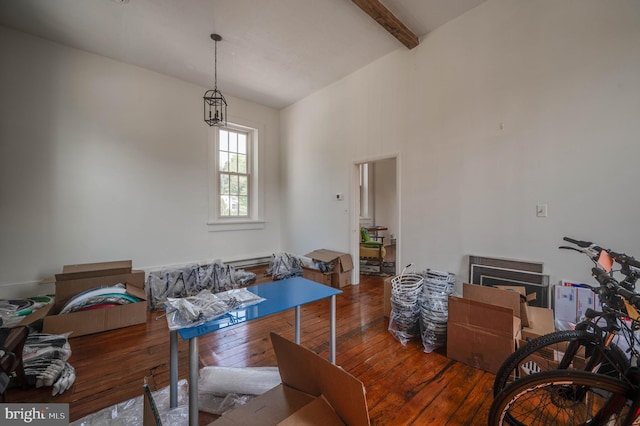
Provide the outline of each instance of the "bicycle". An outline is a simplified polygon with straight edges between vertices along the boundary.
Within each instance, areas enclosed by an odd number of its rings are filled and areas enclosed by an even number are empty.
[[[560,369],[532,374],[514,381],[497,394],[491,407],[489,418],[489,425],[581,424],[586,425],[623,425],[640,424],[640,370],[636,367],[628,367],[623,371],[617,370],[613,377],[601,374],[604,362],[580,370]],[[629,289],[629,280],[623,286],[604,270],[594,266],[591,272],[600,284],[599,293],[604,296],[603,310],[618,318],[628,314],[616,309],[622,305],[628,312],[640,308],[640,296]],[[637,312],[631,322],[637,324]],[[633,269],[635,260],[628,263]]]
[[[638,329],[638,321],[625,322],[627,315],[621,299],[609,284],[612,272],[612,262],[618,263],[621,267],[620,272],[626,277],[619,283],[625,290],[633,289],[637,280],[640,276],[640,263],[630,256],[604,249],[590,242],[580,241],[565,237],[564,240],[572,243],[581,248],[563,246],[559,248],[575,250],[587,255],[596,265],[592,273],[601,286],[589,288],[599,295],[603,305],[603,311],[587,310],[585,319],[576,325],[575,330],[566,330],[554,332],[529,341],[506,359],[497,373],[494,383],[494,397],[509,383],[532,374],[555,369],[578,370],[596,372],[620,378],[630,367],[629,356],[613,342],[616,336],[622,336],[627,342],[632,356],[638,355],[635,345],[634,331]],[[598,266],[598,261],[610,267]],[[604,321],[604,326],[598,325]]]

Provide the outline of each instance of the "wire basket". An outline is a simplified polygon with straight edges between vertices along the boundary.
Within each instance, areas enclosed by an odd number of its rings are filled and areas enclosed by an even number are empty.
[[[391,301],[392,311],[390,316],[389,331],[404,345],[408,341],[420,336],[420,305],[419,301],[423,292],[424,276],[413,272],[409,273],[405,273],[406,267],[400,275],[396,276],[391,279]]]

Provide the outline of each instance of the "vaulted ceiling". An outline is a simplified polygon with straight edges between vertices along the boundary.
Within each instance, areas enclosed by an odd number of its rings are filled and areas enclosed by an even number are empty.
[[[395,50],[428,37],[428,33],[486,0],[334,0],[1,0],[0,5],[0,24],[66,45],[179,78],[206,87],[213,86],[214,46],[209,34],[218,33],[224,38],[218,45],[218,87],[225,93],[277,108],[282,108],[381,57]]]

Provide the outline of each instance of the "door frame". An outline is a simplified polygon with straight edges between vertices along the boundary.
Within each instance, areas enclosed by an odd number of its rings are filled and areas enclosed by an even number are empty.
[[[350,177],[351,182],[350,187],[351,212],[349,224],[350,234],[349,238],[350,246],[350,252],[352,257],[354,266],[352,274],[352,284],[359,284],[360,280],[359,246],[360,240],[360,209],[359,166],[364,163],[370,163],[383,160],[391,159],[395,159],[396,165],[396,194],[397,200],[396,204],[397,214],[397,236],[402,236],[401,204],[401,160],[400,153],[389,154],[359,159],[352,161]],[[396,243],[396,271],[401,262],[402,255],[401,244]],[[400,239],[396,237],[397,241]]]

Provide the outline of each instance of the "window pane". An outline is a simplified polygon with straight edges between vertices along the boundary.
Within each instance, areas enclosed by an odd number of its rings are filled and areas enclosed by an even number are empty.
[[[238,197],[236,196],[230,196],[230,213],[228,213],[232,216],[238,216],[239,206]]]
[[[229,165],[229,171],[233,172],[237,172],[238,170],[238,158],[237,154],[230,154]]]
[[[238,190],[238,176],[234,175],[235,176],[230,176],[230,187],[229,194],[232,195],[238,195],[239,191]]]
[[[242,154],[238,154],[237,156],[238,166],[238,172],[241,173],[247,173],[247,156]]]
[[[247,152],[247,138],[246,134],[242,133],[241,133],[239,134],[238,135],[238,152],[242,154],[246,154]]]
[[[219,167],[220,171],[229,171],[229,154],[226,152],[220,152],[219,155]]]
[[[229,132],[225,130],[220,130],[219,133],[219,149],[224,151],[228,151],[229,146],[228,142]]]
[[[248,197],[246,196],[240,196],[239,199],[239,215],[242,216],[248,216]]]
[[[229,175],[224,174],[220,174],[220,194],[223,195],[228,195],[229,193]]]
[[[246,176],[238,176],[238,194],[241,195],[248,195],[248,177]]]
[[[223,216],[229,216],[229,196],[221,196],[220,199],[220,215]]]
[[[229,151],[233,153],[238,151],[237,142],[237,133],[233,132],[229,132]]]

